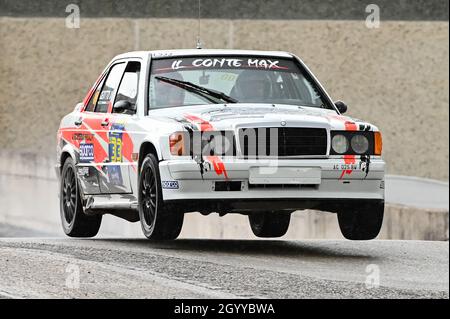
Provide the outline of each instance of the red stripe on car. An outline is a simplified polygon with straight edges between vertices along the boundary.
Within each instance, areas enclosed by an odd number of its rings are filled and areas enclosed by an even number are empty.
[[[202,119],[201,118],[194,115],[187,114],[186,116],[185,114],[185,118],[192,123],[197,125],[198,126],[199,126],[200,131],[204,132],[205,131],[213,131],[213,127],[209,122]]]
[[[201,132],[209,131],[213,131],[214,129],[210,122],[207,121],[197,116],[189,114],[185,114],[184,117],[190,122],[198,126]],[[228,180],[228,176],[227,171],[223,162],[219,156],[207,156],[206,159],[212,164],[215,171],[218,176],[223,175]]]
[[[356,156],[354,155],[344,155],[344,163],[347,165],[354,165],[356,162]],[[345,120],[345,130],[348,131],[357,131],[358,129],[357,125],[353,122]],[[351,175],[353,171],[352,169],[347,169],[349,170],[343,170],[341,175],[339,179],[343,179],[345,175]]]

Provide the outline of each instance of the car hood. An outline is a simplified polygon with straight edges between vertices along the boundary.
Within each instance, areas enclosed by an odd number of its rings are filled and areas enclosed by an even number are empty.
[[[317,127],[326,128],[332,130],[347,130],[350,126],[355,130],[378,130],[376,127],[366,122],[337,114],[337,112],[333,110],[309,107],[303,107],[288,105],[256,104],[246,104],[241,103],[228,105],[219,104],[209,105],[177,107],[151,110],[149,114],[153,117],[162,120],[169,120],[176,121],[184,125],[193,125],[203,129],[224,130],[234,130],[240,127],[278,127],[282,126],[291,127]]]

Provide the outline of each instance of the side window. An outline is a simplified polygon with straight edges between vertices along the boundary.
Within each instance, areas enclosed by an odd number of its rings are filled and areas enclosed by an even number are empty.
[[[103,78],[99,84],[98,85],[94,93],[91,97],[89,102],[86,108],[85,107],[85,111],[89,112],[93,112],[97,103],[99,95],[100,95],[100,90],[102,89],[105,79],[105,77],[103,77]]]
[[[130,62],[127,66],[118,90],[114,104],[116,102],[126,100],[124,101],[129,101],[132,105],[136,105],[137,99],[138,88],[138,84],[140,72],[140,67],[141,67],[139,62]]]
[[[122,77],[126,64],[124,63],[119,63],[112,66],[105,82],[99,95],[96,107],[95,108],[95,112],[104,113],[108,111],[109,104],[113,102],[115,97],[116,92]]]

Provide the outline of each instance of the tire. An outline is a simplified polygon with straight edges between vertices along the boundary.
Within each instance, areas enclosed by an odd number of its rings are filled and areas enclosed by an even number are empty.
[[[291,214],[272,212],[264,212],[260,213],[254,213],[249,215],[249,220],[252,231],[255,236],[263,238],[271,238],[280,237],[286,234],[289,227],[290,222]]]
[[[102,219],[102,215],[94,215],[90,216],[85,214],[80,194],[80,190],[77,177],[76,179],[76,169],[73,160],[69,156],[66,160],[63,166],[60,183],[60,213],[63,229],[66,235],[70,237],[88,238],[96,236],[100,228]]]
[[[346,239],[353,240],[370,240],[376,238],[381,230],[384,214],[384,201],[373,203],[364,203],[357,207],[352,207],[338,213],[338,220],[341,232]]]
[[[138,190],[139,214],[142,231],[147,238],[153,240],[175,240],[179,235],[182,228],[184,218],[184,214],[177,210],[172,209],[164,204],[162,197],[161,181],[160,178],[158,161],[154,154],[148,154],[144,159],[140,169]]]

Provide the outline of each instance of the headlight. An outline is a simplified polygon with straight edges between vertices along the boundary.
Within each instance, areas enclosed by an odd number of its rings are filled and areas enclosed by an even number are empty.
[[[352,137],[351,142],[351,146],[354,152],[358,154],[363,154],[367,152],[369,147],[369,143],[368,138],[362,135],[356,135]]]
[[[335,152],[339,154],[343,154],[347,151],[349,147],[349,143],[347,138],[344,135],[338,134],[339,135],[335,135],[332,140],[332,147]]]

